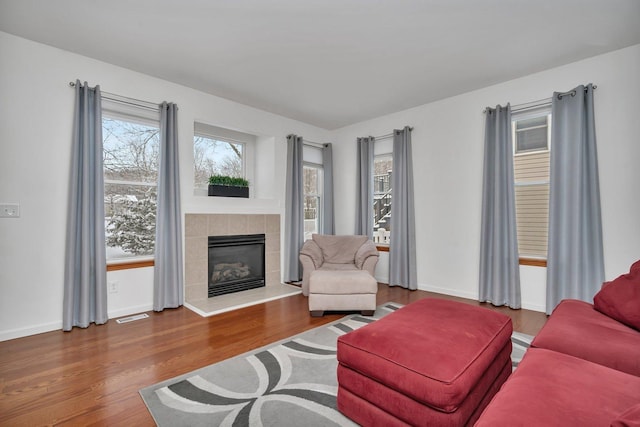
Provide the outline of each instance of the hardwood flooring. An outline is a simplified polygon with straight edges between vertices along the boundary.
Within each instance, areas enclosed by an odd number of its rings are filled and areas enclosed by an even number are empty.
[[[141,388],[225,359],[341,318],[344,314],[329,313],[319,319],[309,316],[306,297],[298,295],[204,318],[183,307],[158,313],[150,312],[149,318],[121,325],[112,320],[105,325],[73,330],[69,332],[55,331],[0,343],[0,426],[68,425],[153,426],[154,422],[138,393]],[[536,334],[546,321],[546,315],[537,312],[499,308],[469,300],[421,291],[408,291],[401,288],[379,285],[378,304],[391,301],[405,304],[427,297],[445,298],[485,307],[505,313],[512,318],[515,330],[532,335]]]

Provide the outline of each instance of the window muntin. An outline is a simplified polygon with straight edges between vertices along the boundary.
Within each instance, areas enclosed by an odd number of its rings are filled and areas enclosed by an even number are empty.
[[[245,158],[246,148],[245,143],[233,141],[211,136],[199,134],[194,134],[194,172],[195,188],[207,188],[208,180],[211,175],[224,175],[245,178]]]
[[[516,216],[519,257],[545,260],[547,256],[548,216],[550,180],[550,155],[551,115],[547,109],[533,114],[523,115],[514,114],[512,118],[514,146],[514,176],[516,207]]]
[[[392,171],[393,159],[392,154],[388,153],[378,154],[374,156],[373,175],[373,200],[374,222],[374,242],[381,244],[389,244],[390,240],[391,224],[392,184]]]
[[[309,240],[314,233],[321,233],[322,197],[323,168],[320,164],[304,163],[303,169],[304,211],[304,240]]]
[[[102,124],[103,128],[103,161],[105,208],[105,232],[107,261],[152,256],[154,252],[159,150],[159,123],[134,117],[126,118],[121,114],[111,116],[108,112],[103,114]]]

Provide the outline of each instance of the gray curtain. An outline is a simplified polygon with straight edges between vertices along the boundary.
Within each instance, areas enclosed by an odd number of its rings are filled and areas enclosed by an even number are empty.
[[[160,149],[158,177],[154,274],[154,300],[153,309],[158,312],[166,308],[176,308],[183,304],[184,297],[183,274],[181,210],[178,145],[177,118],[177,105],[165,102],[160,105]]]
[[[416,240],[412,156],[411,137],[411,128],[407,126],[401,130],[393,130],[393,154],[392,177],[393,182],[391,212],[391,238],[389,252],[389,286],[399,286],[413,290],[417,289]]]
[[[75,88],[75,111],[72,144],[72,158],[69,193],[63,307],[63,330],[69,331],[75,326],[86,328],[90,323],[103,324],[108,320],[107,305],[104,197],[101,96],[99,86],[92,88],[76,79]]]
[[[333,165],[332,144],[328,143],[323,145],[322,153],[323,161],[323,194],[321,234],[335,234],[334,202],[333,179]]]
[[[356,222],[355,233],[359,235],[367,235],[371,239],[373,236],[373,221],[374,217],[373,208],[373,170],[374,148],[375,138],[371,136],[365,137],[357,138],[357,154],[358,158],[357,169],[357,175],[358,183],[356,199]]]
[[[549,230],[547,264],[547,292],[546,311],[548,315],[562,299],[569,298],[591,301],[594,295],[600,288],[604,279],[604,265],[598,169],[594,115],[593,87],[590,83],[587,87],[579,86],[566,94],[554,93],[552,104],[552,139],[550,183]]]
[[[507,305],[515,310],[521,308],[521,299],[516,220],[514,182],[511,113],[510,104],[505,107],[497,106],[495,110],[487,107],[485,121],[485,138],[481,232],[480,271],[479,284],[479,301],[489,302],[497,306]]]
[[[286,189],[285,222],[285,271],[284,278],[285,282],[299,281],[302,277],[299,259],[299,252],[304,242],[304,227],[303,204],[304,197],[303,182],[303,138],[295,135],[287,135],[287,142]]]

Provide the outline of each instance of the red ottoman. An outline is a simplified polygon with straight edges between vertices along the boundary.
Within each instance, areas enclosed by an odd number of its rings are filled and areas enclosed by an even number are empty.
[[[512,323],[508,316],[482,308],[451,301],[427,298],[408,305],[377,321],[340,337],[337,344],[338,372],[338,408],[343,414],[362,425],[460,426],[473,423],[511,373],[511,343]]]

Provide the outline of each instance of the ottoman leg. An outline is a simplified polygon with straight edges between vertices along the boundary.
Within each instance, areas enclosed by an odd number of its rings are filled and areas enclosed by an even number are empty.
[[[322,310],[311,310],[310,313],[312,317],[322,317],[324,313],[324,311]]]
[[[362,310],[361,313],[362,316],[373,316],[375,312],[375,310]]]

